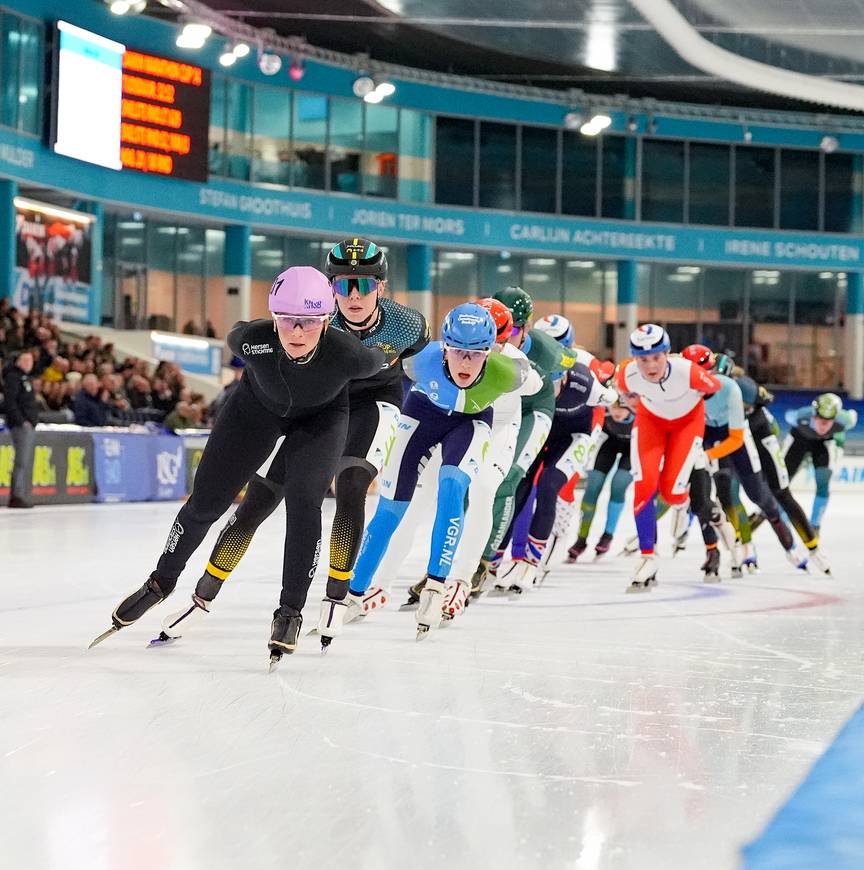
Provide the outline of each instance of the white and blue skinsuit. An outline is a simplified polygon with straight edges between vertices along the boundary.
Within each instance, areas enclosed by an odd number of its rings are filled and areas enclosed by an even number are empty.
[[[376,512],[366,531],[349,590],[354,594],[364,594],[378,568],[392,536],[407,510],[420,473],[433,446],[440,444],[442,463],[439,479],[437,509],[433,527],[428,572],[430,577],[442,580],[448,578],[462,534],[466,496],[470,483],[477,475],[490,443],[491,404],[502,394],[519,390],[531,371],[527,361],[491,353],[478,380],[466,389],[456,387],[446,370],[443,343],[433,342],[404,364],[406,373],[414,382],[398,420],[395,438],[381,473],[381,495]]]

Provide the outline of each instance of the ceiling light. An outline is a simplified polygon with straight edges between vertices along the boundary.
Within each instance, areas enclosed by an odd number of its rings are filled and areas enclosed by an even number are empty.
[[[206,41],[212,32],[212,28],[207,24],[199,22],[187,22],[178,36],[175,43],[178,47],[196,49],[202,48]]]
[[[250,51],[250,46],[244,42],[236,42],[232,49],[232,52],[237,59],[242,59],[249,55]]]
[[[375,104],[381,103],[384,98],[384,95],[376,89],[367,93],[363,98],[364,101],[368,103]]]
[[[130,11],[131,5],[127,0],[114,0],[109,7],[111,12],[116,15],[123,15]]]
[[[278,55],[273,53],[261,52],[258,57],[258,62],[259,70],[265,75],[270,76],[275,75],[282,69],[282,58]]]
[[[300,82],[305,74],[305,66],[301,58],[294,58],[289,67],[289,76],[292,81]]]
[[[237,55],[227,47],[219,57],[219,63],[224,67],[230,67],[238,60]]]
[[[384,81],[377,85],[376,90],[385,98],[393,95],[396,90],[395,85],[388,81]]]
[[[583,113],[573,111],[564,115],[563,122],[565,129],[572,130],[577,130],[582,126],[584,119]]]
[[[601,114],[592,116],[589,121],[585,122],[579,129],[583,135],[593,136],[598,134],[611,125],[612,121],[610,116]]]
[[[839,148],[839,141],[835,136],[826,135],[821,139],[820,148],[823,152],[828,154],[833,153]]]
[[[352,86],[353,93],[360,98],[364,98],[375,90],[375,82],[371,77],[363,75],[357,78],[354,82]]]

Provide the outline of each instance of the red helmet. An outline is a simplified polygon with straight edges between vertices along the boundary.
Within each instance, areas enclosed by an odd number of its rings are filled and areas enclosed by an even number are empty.
[[[497,299],[490,297],[477,300],[477,304],[489,311],[495,324],[498,343],[505,343],[512,333],[513,325],[513,321],[512,314],[509,308]]]
[[[708,371],[713,369],[715,362],[715,355],[713,351],[705,345],[697,344],[693,344],[686,347],[682,352],[682,356],[704,369]]]
[[[596,376],[597,378],[602,384],[607,385],[612,381],[616,372],[616,367],[613,361],[605,360],[599,362],[597,367]]]

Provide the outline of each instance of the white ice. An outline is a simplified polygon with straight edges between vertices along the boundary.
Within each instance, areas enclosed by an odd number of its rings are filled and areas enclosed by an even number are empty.
[[[86,644],[107,627],[115,603],[146,578],[168,532],[177,504],[64,507],[0,512],[0,859],[3,867],[105,870],[220,870],[224,868],[603,868],[735,868],[740,846],[758,833],[861,701],[864,688],[862,653],[862,514],[859,495],[836,494],[828,509],[824,547],[834,561],[834,578],[797,574],[786,562],[766,525],[757,534],[763,573],[713,587],[702,584],[697,534],[683,557],[662,560],[660,586],[645,596],[623,594],[631,562],[623,558],[555,569],[544,586],[518,601],[481,601],[455,624],[416,644],[413,614],[397,612],[408,582],[422,573],[421,534],[389,608],[347,628],[324,658],[313,636],[272,675],[266,673],[268,624],[278,598],[283,522],[278,513],[268,520],[200,630],[168,648],[147,649],[166,611],[187,601],[219,526],[217,522],[170,601],[90,652]],[[319,576],[310,593],[305,627],[313,628],[324,584]],[[625,519],[616,546],[633,525]]]

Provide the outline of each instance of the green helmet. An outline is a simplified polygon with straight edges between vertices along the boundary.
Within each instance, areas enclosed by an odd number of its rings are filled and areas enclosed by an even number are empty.
[[[715,357],[714,371],[719,374],[731,377],[734,370],[734,361],[728,354],[718,353]]]
[[[830,392],[819,395],[812,403],[813,410],[817,417],[828,420],[834,420],[843,407],[842,399],[835,394]]]
[[[532,317],[533,311],[533,301],[530,295],[519,286],[510,286],[493,294],[494,298],[501,302],[510,309],[515,327],[524,327]]]

